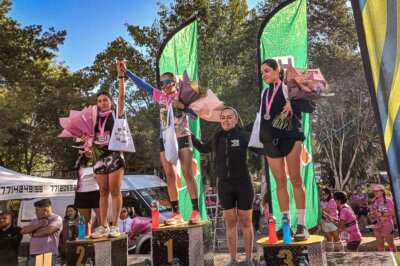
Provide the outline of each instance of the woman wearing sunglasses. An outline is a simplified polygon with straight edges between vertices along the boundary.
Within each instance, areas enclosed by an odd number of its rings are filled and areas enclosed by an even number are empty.
[[[325,234],[327,241],[327,251],[343,251],[343,245],[340,239],[339,235],[339,231],[337,227],[333,223],[332,219],[338,219],[338,215],[337,206],[335,201],[332,197],[331,192],[328,188],[323,188],[320,195],[321,197],[321,201],[320,203],[323,214],[322,226],[322,230]]]
[[[386,194],[383,186],[378,184],[374,188],[373,190],[375,197],[372,202],[371,206],[370,217],[374,226],[374,233],[377,240],[378,247],[378,251],[384,252],[385,248],[385,241],[389,246],[391,252],[398,252],[394,243],[393,228],[394,230],[393,218],[395,214],[394,209],[394,205],[392,200],[386,197]]]
[[[199,223],[200,217],[198,202],[198,194],[196,181],[193,175],[192,168],[192,144],[190,136],[191,135],[187,119],[187,114],[194,116],[196,115],[186,106],[176,99],[178,96],[178,90],[176,86],[176,81],[173,73],[167,72],[160,76],[160,83],[162,91],[158,90],[145,82],[130,71],[124,66],[124,71],[127,75],[139,87],[151,94],[153,98],[160,106],[160,134],[159,143],[161,160],[166,176],[168,192],[173,211],[172,216],[165,220],[165,224],[170,225],[180,224],[184,222],[179,210],[177,181],[176,177],[178,173],[174,164],[166,160],[164,144],[162,137],[162,132],[166,130],[167,114],[167,110],[170,103],[175,108],[174,112],[175,120],[175,129],[178,145],[178,154],[182,172],[185,179],[192,203],[192,212],[189,220],[189,224]]]

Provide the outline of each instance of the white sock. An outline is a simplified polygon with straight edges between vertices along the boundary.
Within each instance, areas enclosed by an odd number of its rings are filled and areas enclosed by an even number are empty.
[[[304,227],[305,223],[305,217],[306,209],[297,209],[298,219],[298,224],[303,225]]]

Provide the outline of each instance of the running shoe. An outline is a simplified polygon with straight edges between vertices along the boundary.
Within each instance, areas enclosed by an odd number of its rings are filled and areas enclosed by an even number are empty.
[[[164,221],[164,224],[167,225],[175,225],[179,224],[184,223],[184,221],[180,213],[176,213],[174,212],[169,218]]]
[[[95,239],[103,237],[107,237],[110,231],[109,227],[107,227],[99,226],[99,228],[98,226],[90,236],[91,238]]]
[[[228,262],[227,266],[238,266],[239,265],[237,260],[233,259],[231,259],[229,263]]]
[[[196,224],[200,222],[200,215],[199,211],[195,210],[193,210],[190,217],[188,222],[190,226],[191,225]]]
[[[297,226],[297,230],[294,236],[294,240],[297,241],[304,241],[308,239],[309,237],[309,233],[307,228],[303,225],[298,224],[300,225]]]
[[[254,266],[254,263],[252,259],[250,258],[246,258],[244,262],[244,266]]]
[[[116,237],[120,236],[121,233],[120,232],[119,227],[115,226],[111,226],[110,229],[110,233],[109,231],[108,237]]]

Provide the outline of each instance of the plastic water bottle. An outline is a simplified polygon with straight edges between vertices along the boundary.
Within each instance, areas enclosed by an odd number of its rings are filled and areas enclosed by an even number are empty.
[[[75,219],[71,218],[68,221],[68,239],[71,241],[75,241],[76,239],[77,232],[77,228]]]
[[[291,244],[292,243],[291,230],[290,220],[287,213],[284,213],[283,216],[282,220],[283,236],[283,243],[287,244]]]
[[[78,239],[80,240],[84,240],[86,236],[86,229],[85,220],[84,216],[80,216],[79,220],[78,233]]]
[[[170,265],[175,266],[180,266],[179,259],[177,258],[173,258],[172,260],[172,264]]]
[[[275,217],[271,215],[268,220],[268,232],[269,240],[268,242],[272,244],[277,243],[276,225],[276,221]]]
[[[259,266],[267,266],[266,260],[265,259],[263,255],[261,255],[260,258],[259,262]]]
[[[151,266],[151,262],[150,259],[146,258],[144,261],[144,265],[147,266]]]
[[[94,264],[90,257],[89,257],[86,259],[85,266],[93,266]]]
[[[159,226],[159,213],[157,201],[152,201],[151,207],[152,215],[152,228],[158,228]]]
[[[300,260],[298,265],[301,266],[308,266],[309,264],[305,257],[306,256],[300,256]]]

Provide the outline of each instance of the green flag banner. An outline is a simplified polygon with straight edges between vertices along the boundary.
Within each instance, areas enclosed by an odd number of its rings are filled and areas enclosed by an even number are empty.
[[[293,0],[282,3],[269,14],[264,20],[260,28],[258,42],[258,53],[259,67],[261,67],[261,62],[269,58],[276,58],[281,65],[292,64],[298,68],[307,68],[307,23],[306,0]],[[311,228],[319,224],[321,219],[321,210],[319,204],[318,190],[315,179],[314,170],[314,164],[312,158],[311,133],[309,114],[303,113],[303,130],[306,137],[304,144],[302,155],[302,174],[306,192],[306,200],[307,204],[306,215],[306,227]],[[281,215],[276,192],[277,190],[275,181],[270,170],[269,175],[269,191],[271,195],[273,214],[277,219],[278,227],[281,227]],[[290,209],[292,221],[292,225],[296,228],[298,218],[293,193],[292,185],[288,181],[288,187],[290,198]],[[267,86],[263,81],[259,73],[260,89],[265,89]]]
[[[198,54],[197,31],[197,18],[193,18],[178,27],[170,34],[167,37],[161,46],[157,59],[157,81],[163,73],[168,72],[174,73],[176,75],[182,75],[185,70],[187,71],[190,80],[198,80]],[[200,155],[198,151],[194,149],[192,163],[193,173],[196,179],[198,191],[201,220],[208,220],[205,204],[201,174]],[[188,220],[192,210],[192,205],[189,193],[184,179],[181,173],[178,179],[179,201],[181,213],[184,219]],[[188,118],[191,132],[198,138],[200,138],[200,122],[199,117],[195,120]]]

